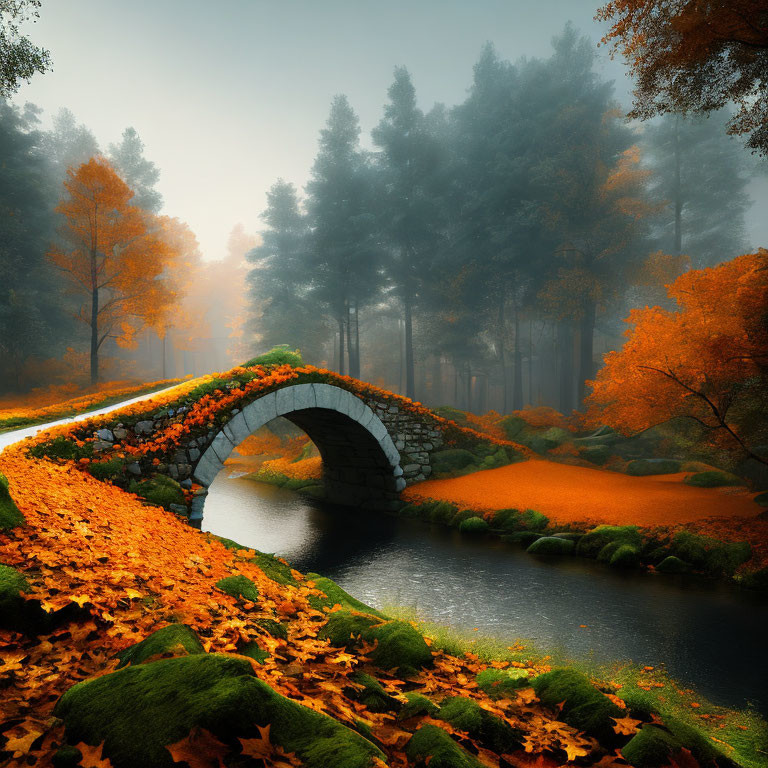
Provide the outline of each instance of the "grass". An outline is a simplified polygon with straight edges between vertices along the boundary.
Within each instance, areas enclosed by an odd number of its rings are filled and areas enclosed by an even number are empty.
[[[645,667],[629,662],[606,664],[571,658],[562,650],[544,651],[528,640],[520,639],[512,642],[479,632],[461,630],[422,619],[413,607],[385,606],[385,614],[404,621],[416,622],[418,630],[432,641],[432,648],[460,657],[467,653],[475,654],[481,662],[504,661],[527,666],[541,673],[549,668],[572,668],[611,690],[626,703],[628,710],[639,714],[654,712],[688,726],[744,768],[764,768],[768,762],[768,722],[752,709],[735,710],[718,706],[673,678],[661,667]]]

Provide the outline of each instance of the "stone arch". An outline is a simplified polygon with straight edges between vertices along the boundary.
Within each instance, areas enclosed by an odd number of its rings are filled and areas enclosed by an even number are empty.
[[[303,430],[317,446],[323,460],[325,488],[328,500],[338,504],[388,510],[396,507],[399,493],[405,486],[399,453],[385,425],[364,401],[345,389],[322,383],[289,385],[255,400],[233,415],[201,455],[193,471],[194,478],[207,490],[234,448],[262,426],[279,416],[286,418]],[[205,492],[198,492],[192,504],[190,522],[199,527],[202,522]]]

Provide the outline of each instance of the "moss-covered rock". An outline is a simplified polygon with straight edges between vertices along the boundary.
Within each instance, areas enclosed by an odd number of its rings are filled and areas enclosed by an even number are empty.
[[[138,665],[161,657],[187,655],[205,653],[203,646],[194,630],[187,625],[176,623],[162,628],[152,633],[140,642],[133,645],[117,654],[120,661],[118,668],[128,665]]]
[[[518,416],[508,415],[499,420],[499,426],[503,429],[507,439],[511,441],[516,441],[516,439],[527,427],[525,420]]]
[[[215,583],[216,588],[236,599],[253,602],[257,602],[259,593],[256,585],[251,579],[241,574],[221,578],[220,580]]]
[[[30,585],[22,573],[10,566],[0,565],[0,628],[26,632],[33,617],[29,615],[30,609],[22,594],[30,590]]]
[[[400,702],[396,699],[388,694],[378,680],[369,674],[362,672],[357,672],[351,676],[351,680],[358,685],[364,686],[360,689],[354,689],[351,693],[350,697],[366,706],[366,708],[372,712],[380,713],[389,711],[396,712],[400,709]]]
[[[5,530],[9,530],[18,526],[24,525],[26,521],[23,515],[18,508],[12,498],[9,491],[9,483],[4,474],[0,473],[0,531]]]
[[[368,654],[374,664],[382,669],[398,669],[401,675],[411,676],[419,669],[432,665],[433,657],[422,635],[408,623],[397,620],[384,621],[378,617],[351,611],[342,610],[331,613],[328,621],[321,629],[318,636],[322,639],[329,639],[332,645],[352,649],[358,647],[362,641],[369,643],[377,643],[376,647]]]
[[[413,717],[422,716],[435,716],[439,710],[438,706],[424,695],[414,692],[406,692],[404,695],[407,700],[401,707],[396,719],[403,720]]]
[[[655,570],[662,573],[668,573],[673,574],[684,573],[690,571],[691,566],[676,556],[671,555],[666,557],[659,563],[655,566]]]
[[[325,597],[317,596],[309,596],[308,601],[313,608],[320,610],[324,607],[331,608],[337,604],[345,608],[379,617],[384,619],[388,618],[376,609],[365,604],[348,593],[330,579],[315,573],[308,573],[307,579],[314,582],[316,588],[325,593]]]
[[[52,757],[51,761],[54,768],[74,768],[80,764],[83,756],[81,751],[75,747],[70,745],[64,745],[57,750]]]
[[[126,465],[126,460],[115,457],[104,461],[91,462],[87,467],[89,473],[97,479],[103,481],[112,480],[121,476]]]
[[[571,669],[557,669],[534,678],[532,684],[537,695],[545,706],[556,709],[562,701],[561,720],[599,739],[611,743],[615,740],[614,722],[612,718],[622,717],[624,711],[596,689],[585,675]]]
[[[685,478],[684,482],[689,485],[697,487],[707,487],[740,486],[746,485],[745,481],[735,475],[719,470],[708,470],[693,474]]]
[[[153,504],[169,509],[171,504],[185,505],[185,498],[182,489],[179,483],[166,475],[158,474],[151,478],[139,481],[131,481],[128,490]]]
[[[264,572],[267,577],[280,584],[287,585],[295,585],[298,583],[295,577],[293,576],[291,567],[274,555],[256,551],[256,555],[250,561],[258,566]],[[235,549],[242,549],[241,545],[236,545]],[[225,540],[221,540],[223,544]]]
[[[768,507],[768,492],[763,492],[754,497],[754,502],[763,507]]]
[[[522,731],[512,727],[505,721],[480,707],[476,701],[465,697],[455,696],[442,701],[438,712],[435,717],[450,723],[453,727],[466,732],[472,737],[489,749],[497,753],[510,753],[521,746]]]
[[[270,739],[287,751],[297,753],[303,764],[312,768],[326,768],[331,765],[341,768],[367,768],[374,757],[383,758],[383,754],[370,742],[333,719],[289,700],[255,677],[248,660],[214,654],[199,654],[126,667],[107,675],[75,685],[62,696],[55,708],[55,715],[64,720],[69,743],[104,744],[103,753],[116,768],[173,768],[174,762],[166,746],[185,738],[194,727],[204,728],[225,743],[236,744],[236,738],[254,738],[258,736],[257,726],[270,725]]]
[[[274,347],[267,352],[252,358],[244,363],[244,367],[251,367],[255,366],[270,367],[284,365],[288,365],[294,367],[300,367],[304,365],[303,359],[299,349],[291,350],[289,345],[283,344]]]
[[[686,531],[678,531],[672,540],[671,547],[672,553],[695,568],[713,576],[732,575],[738,566],[750,559],[751,555],[751,546],[746,542],[724,542],[710,537],[702,536]]]
[[[621,568],[637,568],[641,566],[640,555],[640,551],[635,547],[629,544],[622,544],[615,549],[608,562],[612,567]]]
[[[525,531],[540,531],[546,528],[549,523],[549,519],[541,513],[530,509],[522,511],[515,509],[504,509],[495,511],[491,520],[491,527],[497,530],[508,532]]]
[[[653,475],[672,474],[681,471],[681,462],[673,459],[653,458],[646,458],[644,459],[637,459],[630,461],[627,467],[627,473],[636,476],[646,476]]]
[[[636,768],[659,768],[670,764],[670,759],[682,749],[683,745],[666,729],[655,725],[645,724],[622,749],[622,754],[627,761]]]
[[[744,573],[739,575],[738,582],[740,585],[748,589],[764,590],[768,591],[768,567],[764,567],[764,568]]]
[[[488,523],[482,517],[472,516],[461,521],[459,525],[459,530],[463,533],[475,535],[485,533],[488,531],[489,527]]]
[[[552,536],[543,536],[534,541],[527,549],[527,553],[542,555],[568,555],[574,552],[575,546],[574,542],[570,540]]]
[[[617,547],[626,544],[633,546],[639,550],[642,546],[642,537],[637,526],[618,526],[600,525],[585,534],[577,544],[576,553],[581,556],[595,558],[599,556],[607,562]],[[603,554],[604,548],[610,544],[616,545],[611,549]]]
[[[430,768],[483,768],[483,764],[474,757],[453,740],[449,734],[441,728],[428,723],[417,730],[407,744],[405,750],[409,763],[419,768],[429,765]]]
[[[601,466],[609,459],[612,454],[611,446],[599,444],[597,445],[590,445],[579,449],[578,453],[579,457],[584,459],[594,464]]]
[[[517,689],[530,686],[530,680],[525,670],[512,668],[502,670],[489,668],[480,672],[475,679],[479,689],[494,699],[505,698],[509,696]]]

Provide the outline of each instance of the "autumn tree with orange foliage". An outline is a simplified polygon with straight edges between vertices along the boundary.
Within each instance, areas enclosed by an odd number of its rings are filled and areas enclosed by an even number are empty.
[[[594,424],[607,424],[625,433],[635,433],[680,416],[697,421],[712,444],[741,453],[766,465],[768,458],[754,448],[768,437],[764,417],[768,404],[768,250],[760,249],[754,254],[747,254],[713,268],[688,271],[676,279],[667,292],[679,305],[675,312],[656,307],[633,310],[626,321],[633,327],[626,332],[628,339],[623,349],[606,354],[605,365],[591,385],[588,418]]]
[[[749,135],[747,146],[768,155],[768,97],[765,86],[768,76],[768,0],[730,0],[718,2],[702,2],[698,0],[609,0],[597,13],[596,19],[614,22],[603,42],[609,43],[627,59],[637,80],[633,116],[645,119],[664,113],[712,112],[734,101],[740,108],[729,124],[729,133]]]
[[[174,299],[173,291],[163,273],[173,254],[168,242],[162,235],[162,228],[153,216],[130,204],[133,193],[104,158],[96,157],[76,168],[69,168],[64,185],[66,195],[56,208],[65,220],[62,234],[67,247],[54,246],[48,256],[67,276],[75,292],[83,298],[77,318],[90,327],[90,383],[95,384],[99,377],[99,352],[106,339],[115,339],[120,346],[130,346],[135,333],[144,324],[155,325]]]

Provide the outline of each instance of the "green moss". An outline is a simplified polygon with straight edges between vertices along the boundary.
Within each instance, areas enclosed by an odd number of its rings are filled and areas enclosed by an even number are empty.
[[[494,512],[491,522],[492,527],[498,530],[512,532],[523,530],[533,531],[537,531],[545,529],[549,523],[549,519],[544,515],[534,510],[529,510],[522,511],[515,509],[504,509]]]
[[[376,647],[368,654],[375,665],[386,670],[398,668],[400,674],[408,676],[413,675],[417,670],[431,665],[433,661],[432,654],[423,637],[409,623],[395,620],[383,621],[378,617],[344,610],[332,612],[328,621],[321,629],[318,636],[322,639],[328,638],[332,645],[352,649],[358,647],[362,641],[369,643],[377,643]]]
[[[257,602],[259,594],[257,587],[253,581],[245,576],[240,574],[223,578],[216,582],[216,588],[236,599],[241,599],[246,601]]]
[[[244,367],[252,367],[258,365],[265,367],[284,365],[289,365],[293,367],[300,367],[304,365],[303,359],[299,350],[291,350],[289,345],[283,344],[272,347],[270,351],[257,356],[244,363]]]
[[[681,462],[671,459],[657,459],[637,459],[629,462],[627,469],[627,473],[631,475],[638,476],[659,475],[676,473],[681,470]]]
[[[577,547],[577,555],[594,558],[601,554],[602,550],[609,544],[627,544],[638,549],[642,548],[642,537],[637,526],[616,526],[600,525],[585,534],[579,541]],[[614,547],[611,551],[602,556],[609,558],[618,547]]]
[[[0,473],[0,531],[5,530],[9,530],[18,526],[24,525],[26,521],[23,515],[19,510],[9,493],[9,483],[4,474]]]
[[[465,697],[457,696],[442,701],[436,717],[449,723],[455,728],[466,732],[489,749],[497,753],[510,753],[521,746],[522,731],[512,727],[505,721],[480,707],[476,701]]]
[[[526,429],[527,425],[525,421],[520,417],[509,415],[502,418],[499,422],[499,426],[503,429],[507,439],[511,441],[515,441],[519,434]]]
[[[239,647],[237,653],[247,656],[262,665],[266,659],[270,657],[270,654],[255,641],[250,641]]]
[[[680,531],[675,534],[671,544],[671,549],[674,555],[685,561],[690,563],[697,569],[702,570],[712,576],[732,575],[738,566],[747,561],[751,556],[751,546],[745,542],[723,542],[713,538],[702,536],[686,531]]]
[[[685,478],[684,482],[689,485],[700,487],[708,487],[737,486],[746,485],[745,481],[738,477],[732,474],[718,470],[707,470],[709,471],[698,472]]]
[[[133,645],[117,654],[120,661],[118,668],[123,667],[129,664],[134,665],[142,664],[159,656],[200,654],[205,651],[196,633],[188,626],[184,624],[171,624],[152,633],[142,641]]]
[[[113,673],[75,685],[66,692],[56,705],[55,714],[64,720],[69,743],[104,744],[103,752],[116,768],[173,768],[174,762],[166,746],[186,737],[194,726],[204,728],[226,743],[234,743],[237,738],[252,738],[258,735],[257,726],[270,725],[270,739],[287,751],[297,753],[303,764],[312,768],[325,768],[330,765],[340,768],[365,768],[375,756],[383,759],[383,754],[367,740],[331,718],[302,706],[282,696],[253,675],[250,663],[243,659],[213,654],[200,654],[126,667]]]
[[[537,695],[544,705],[554,709],[563,703],[560,717],[567,723],[601,740],[612,742],[615,737],[613,717],[623,717],[623,711],[595,688],[586,676],[572,669],[557,669],[534,678],[532,683]]]
[[[423,726],[417,730],[407,744],[405,750],[409,763],[420,768],[429,765],[430,768],[482,768],[482,764],[454,741],[446,731],[434,725],[429,724]]]
[[[462,533],[473,534],[479,534],[487,532],[489,528],[488,523],[481,517],[473,516],[461,521],[459,525],[459,529]]]
[[[265,574],[269,578],[278,583],[285,585],[295,585],[298,583],[292,574],[290,566],[285,563],[272,554],[257,552],[256,556],[250,560],[250,561],[258,566]]]
[[[469,451],[461,448],[457,448],[433,452],[430,457],[430,461],[432,468],[434,474],[448,474],[462,470],[476,461],[477,457]]]
[[[476,681],[479,688],[493,699],[504,698],[508,697],[511,693],[520,688],[530,686],[530,679],[524,670],[512,668],[502,670],[489,668],[477,674]]]
[[[552,536],[544,536],[539,538],[528,547],[527,552],[540,555],[567,555],[572,553],[575,549],[575,545],[573,541]]]
[[[754,497],[754,502],[761,506],[768,507],[768,492],[763,492]]]
[[[145,499],[151,503],[169,509],[171,504],[185,505],[186,501],[181,487],[178,482],[165,475],[157,474],[151,478],[140,481],[132,480],[129,486],[129,491]]]
[[[23,593],[30,591],[30,585],[22,573],[10,566],[0,565],[0,627],[8,629],[20,629],[28,624],[28,615],[27,601],[23,598]]]
[[[646,724],[641,729],[622,749],[622,754],[629,763],[637,768],[657,768],[668,765],[671,757],[682,749],[683,745],[668,731],[658,726]]]
[[[539,531],[544,530],[549,523],[549,518],[543,514],[535,510],[527,509],[521,513],[520,518],[521,525],[525,530]]]
[[[744,573],[739,575],[738,580],[739,584],[747,589],[768,590],[768,567],[764,567],[764,568],[749,572]]]
[[[256,619],[254,623],[263,628],[273,637],[281,639],[287,639],[288,636],[287,627],[280,622],[273,619],[266,618],[264,619]]]
[[[675,574],[688,572],[690,569],[690,565],[679,558],[675,556],[666,556],[659,564],[655,566],[655,570],[662,573],[668,573]]]
[[[421,694],[414,692],[406,692],[404,695],[407,701],[401,708],[397,716],[397,720],[404,720],[412,717],[423,716],[435,716],[440,709],[431,700]]]
[[[55,768],[74,768],[79,765],[83,757],[81,751],[74,746],[64,745],[55,752],[52,758],[52,763]]]
[[[314,484],[309,484],[298,489],[298,493],[316,499],[324,499],[326,495],[325,486]]]
[[[363,704],[372,712],[380,713],[390,711],[395,712],[400,709],[400,702],[396,699],[388,694],[378,680],[369,674],[362,672],[357,672],[350,677],[353,682],[364,687],[361,689],[355,689],[351,694],[351,698]]]
[[[311,596],[307,599],[313,608],[320,610],[324,607],[332,608],[336,604],[340,605],[344,608],[365,613],[382,618],[386,618],[382,613],[356,599],[331,580],[316,573],[308,573],[307,579],[313,581],[317,589],[325,593],[326,597]]]
[[[610,558],[609,563],[612,567],[625,568],[637,568],[641,566],[639,550],[634,546],[627,544],[621,544],[615,551]]]
[[[88,465],[88,470],[91,475],[97,479],[103,481],[111,480],[122,475],[125,464],[125,460],[116,457],[105,461],[93,462]]]

